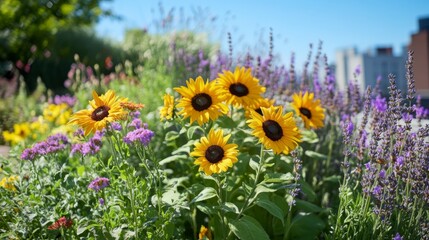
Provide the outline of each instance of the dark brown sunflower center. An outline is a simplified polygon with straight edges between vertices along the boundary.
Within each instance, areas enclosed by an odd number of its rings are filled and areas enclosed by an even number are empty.
[[[208,147],[206,151],[205,152],[205,158],[211,163],[217,163],[222,160],[224,156],[224,152],[223,148],[217,145],[213,145],[209,147]]]
[[[111,109],[107,106],[101,106],[97,108],[92,112],[91,117],[94,121],[100,121],[102,120],[109,115],[109,110]]]
[[[300,108],[299,109],[300,113],[307,117],[309,119],[311,119],[312,115],[310,110],[306,108],[302,107]]]
[[[230,84],[229,90],[231,93],[232,94],[239,97],[247,96],[249,94],[249,90],[246,85],[240,83]]]
[[[191,103],[193,108],[198,111],[202,111],[208,109],[212,104],[212,99],[209,94],[204,93],[201,93],[197,94],[192,98]]]
[[[263,122],[263,126],[262,126],[265,133],[268,138],[274,141],[276,141],[282,138],[283,136],[283,131],[281,126],[275,121],[271,120],[266,120],[268,121]]]

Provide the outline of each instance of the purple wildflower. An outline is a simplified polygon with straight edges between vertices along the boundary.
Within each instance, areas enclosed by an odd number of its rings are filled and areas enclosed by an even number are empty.
[[[73,134],[73,136],[80,137],[84,137],[84,130],[81,128],[77,129]]]
[[[374,186],[373,193],[376,197],[377,196],[381,195],[382,190],[381,186],[377,185],[375,188]]]
[[[384,179],[386,177],[386,173],[384,169],[381,169],[379,173],[379,177]]]
[[[88,185],[88,189],[89,188],[97,192],[101,190],[110,185],[110,180],[108,178],[102,177],[97,177]]]
[[[44,141],[37,143],[31,148],[26,149],[22,152],[21,157],[21,159],[28,160],[33,160],[39,155],[46,155],[52,153],[57,152],[66,148],[66,144],[70,143],[69,142],[68,138],[63,134],[56,134],[51,136],[50,136]]]
[[[143,128],[139,128],[135,130],[128,133],[127,134],[123,139],[126,144],[131,144],[138,141],[142,144],[146,146],[147,146],[150,141],[154,135],[154,132],[148,129]]]
[[[379,95],[378,94],[375,100],[373,100],[372,104],[375,109],[379,112],[385,112],[387,110],[387,106],[386,99],[382,97]]]
[[[75,98],[77,97],[67,95],[59,96],[61,95],[56,95],[54,98],[53,103],[57,105],[64,103],[71,107],[73,107],[75,104],[77,99]]]
[[[135,117],[129,125],[131,127],[135,127],[133,128],[138,129],[142,127],[142,121],[140,119],[136,118]]]
[[[106,201],[102,198],[99,198],[99,202],[100,206],[104,206],[105,202]]]
[[[79,153],[85,156],[89,154],[95,154],[100,151],[100,150],[102,146],[102,138],[104,134],[104,131],[96,131],[96,132],[91,139],[87,142],[81,143],[77,143],[72,145],[71,154]]]
[[[122,126],[121,124],[117,122],[113,122],[112,124],[111,122],[111,128],[116,131],[120,131],[122,130]]]
[[[364,165],[366,169],[366,170],[370,170],[371,168],[371,163],[369,162],[365,163]]]
[[[141,115],[140,111],[132,111],[134,112],[130,112],[130,114],[133,118],[137,118]]]
[[[394,240],[402,240],[403,239],[399,233],[396,233],[396,234],[393,239]]]

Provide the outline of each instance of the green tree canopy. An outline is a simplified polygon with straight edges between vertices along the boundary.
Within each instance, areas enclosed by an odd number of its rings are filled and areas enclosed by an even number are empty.
[[[30,58],[39,53],[48,47],[54,35],[59,29],[74,26],[90,26],[103,16],[113,16],[112,12],[101,8],[100,3],[111,0],[13,0],[2,0],[0,4],[0,59],[16,61],[17,60],[25,60]]]

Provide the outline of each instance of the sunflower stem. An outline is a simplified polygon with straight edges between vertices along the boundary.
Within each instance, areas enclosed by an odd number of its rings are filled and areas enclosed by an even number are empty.
[[[255,192],[257,186],[260,173],[261,173],[262,167],[264,164],[264,147],[261,143],[260,158],[260,159],[257,170],[256,169],[256,174],[253,185],[251,191],[247,197],[245,201],[245,202],[240,210],[239,214],[237,215],[236,220],[240,220],[239,219],[251,204],[252,204],[253,200],[251,201],[250,201]],[[231,237],[232,231],[231,229],[230,229],[226,239],[228,239]]]

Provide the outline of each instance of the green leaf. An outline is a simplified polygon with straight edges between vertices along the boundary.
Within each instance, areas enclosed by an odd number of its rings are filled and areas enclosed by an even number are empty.
[[[180,137],[179,133],[175,131],[171,131],[167,133],[165,137],[165,140],[168,142],[173,141],[178,138]]]
[[[181,154],[182,155],[176,155],[170,156],[166,158],[165,158],[159,162],[160,165],[164,165],[171,162],[181,159],[185,159],[189,156],[185,155]]]
[[[317,239],[321,231],[325,228],[325,224],[323,220],[317,216],[313,214],[298,213],[298,215],[294,217],[291,223],[290,228],[288,239]]]
[[[221,209],[225,211],[226,212],[232,212],[237,214],[239,213],[239,209],[238,208],[234,203],[230,202],[226,202],[222,207],[221,205]]]
[[[317,135],[314,131],[310,130],[304,130],[301,132],[302,136],[302,141],[305,142],[311,143],[315,143],[319,142],[318,136]]]
[[[309,201],[314,201],[316,197],[316,194],[310,185],[305,181],[300,181],[299,183],[301,186],[302,194],[303,192]]]
[[[306,212],[311,212],[315,213],[322,212],[326,211],[326,210],[314,204],[307,201],[302,200],[298,199],[295,199],[297,208]]]
[[[192,203],[198,202],[213,198],[213,197],[217,196],[217,193],[215,189],[211,187],[207,187],[201,191],[191,202]]]
[[[85,171],[85,166],[83,165],[81,165],[77,167],[77,171],[78,175],[82,177]]]
[[[204,130],[199,126],[191,126],[187,131],[187,138],[189,139],[193,139],[193,135],[194,137],[195,132],[199,130],[202,133],[204,133]]]
[[[323,154],[318,153],[314,151],[308,150],[305,151],[305,155],[306,155],[311,158],[318,159],[322,160],[327,159],[327,156]]]
[[[236,127],[237,125],[237,123],[231,118],[225,115],[220,117],[219,117],[217,122],[221,128],[232,129]]]
[[[253,218],[249,216],[244,216],[238,220],[231,220],[228,224],[231,230],[239,239],[250,240],[268,240],[270,239],[268,235],[259,223],[258,221]]]
[[[295,177],[291,174],[293,173],[288,173],[284,174],[280,173],[268,173],[263,177],[265,178],[264,181],[266,183],[276,183],[291,182],[294,178]]]
[[[250,159],[249,164],[252,169],[256,172],[259,166],[259,163],[258,163],[252,159]]]
[[[266,197],[263,198],[261,197],[257,199],[255,203],[259,206],[263,208],[269,212],[270,214],[279,219],[282,223],[284,226],[284,219],[285,217],[283,213],[282,209],[273,202]]]

